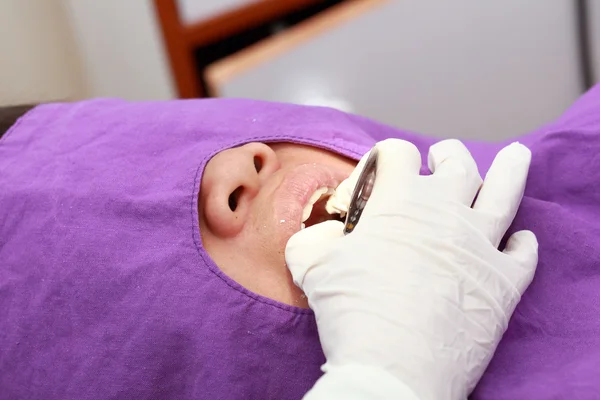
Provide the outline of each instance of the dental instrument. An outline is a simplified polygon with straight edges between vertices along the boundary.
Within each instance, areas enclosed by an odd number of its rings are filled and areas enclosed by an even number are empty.
[[[344,229],[344,235],[351,233],[355,228],[358,223],[362,213],[371,195],[376,176],[378,153],[377,149],[375,146],[371,151],[371,152],[359,177],[353,193],[346,217]]]

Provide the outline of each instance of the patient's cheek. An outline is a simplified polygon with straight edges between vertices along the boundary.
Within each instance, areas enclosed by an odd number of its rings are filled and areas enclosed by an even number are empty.
[[[252,292],[278,302],[285,304],[303,308],[308,308],[307,300],[303,293],[293,282],[292,277],[285,263],[285,243],[279,243],[270,232],[274,229],[274,225],[264,222],[251,231],[232,239],[224,240],[213,235],[201,226],[201,234],[204,248],[220,270],[230,279]]]

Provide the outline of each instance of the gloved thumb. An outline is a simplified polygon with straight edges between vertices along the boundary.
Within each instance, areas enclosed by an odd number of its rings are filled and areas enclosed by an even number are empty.
[[[320,223],[302,230],[292,236],[287,243],[285,251],[285,257],[287,266],[291,273],[294,282],[298,287],[303,288],[303,282],[307,272],[313,267],[319,263],[325,255],[330,253],[333,243],[343,237],[344,224],[336,220],[331,220]]]
[[[538,242],[534,233],[527,230],[514,233],[508,240],[504,253],[515,261],[511,265],[510,269],[502,272],[506,275],[521,295],[524,292],[532,281],[537,266],[538,258]]]

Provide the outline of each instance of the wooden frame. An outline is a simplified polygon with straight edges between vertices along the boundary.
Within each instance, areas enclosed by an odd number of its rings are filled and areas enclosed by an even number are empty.
[[[349,22],[391,1],[392,0],[350,0],[334,6],[309,19],[287,29],[279,34],[252,45],[236,53],[215,62],[206,68],[205,76],[206,83],[213,95],[218,96],[221,87],[239,75],[290,51],[297,46],[339,26]]]
[[[192,24],[186,24],[181,18],[177,0],[154,0],[155,11],[162,30],[163,38],[169,59],[172,75],[174,79],[178,96],[182,98],[191,98],[204,97],[208,94],[203,91],[194,59],[194,50],[199,47],[219,40],[247,29],[258,26],[273,19],[318,3],[323,0],[249,0],[248,3],[238,8]]]

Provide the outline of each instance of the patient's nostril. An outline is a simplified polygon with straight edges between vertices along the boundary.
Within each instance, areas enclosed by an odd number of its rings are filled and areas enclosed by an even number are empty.
[[[261,158],[259,156],[255,156],[254,159],[254,165],[257,173],[259,173],[261,170],[263,166],[263,162]]]
[[[231,211],[235,211],[237,209],[239,198],[243,190],[243,186],[240,186],[234,190],[230,195],[228,199],[229,209],[230,207]]]

